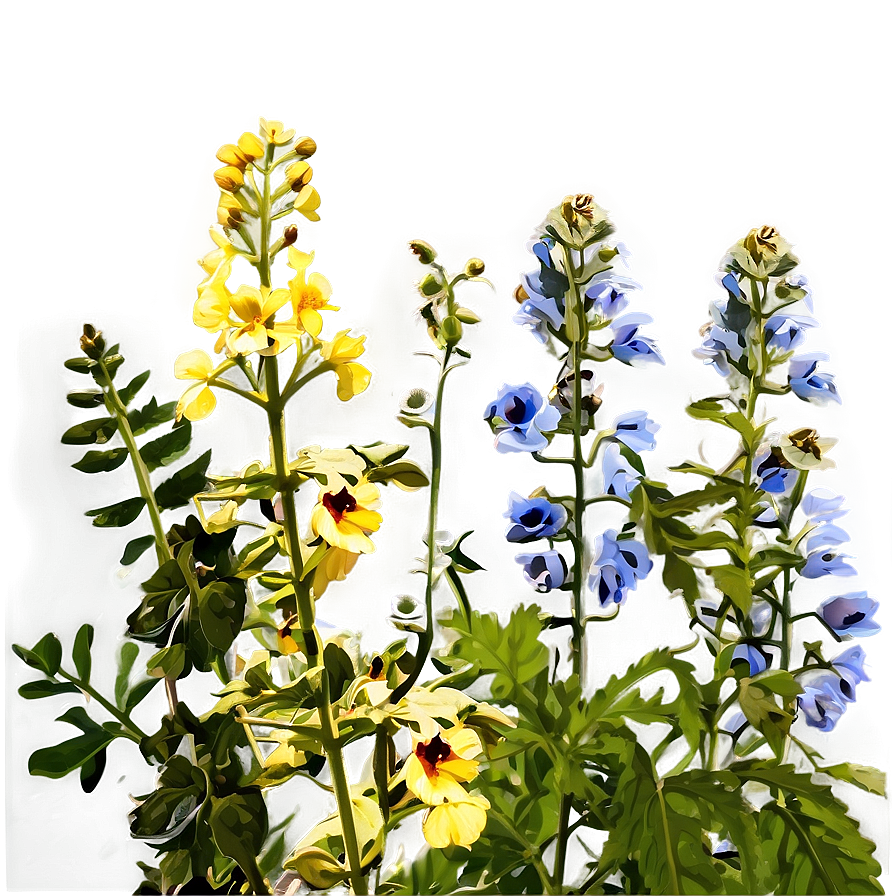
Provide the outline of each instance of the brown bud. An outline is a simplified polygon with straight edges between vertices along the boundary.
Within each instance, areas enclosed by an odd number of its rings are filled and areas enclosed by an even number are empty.
[[[102,355],[105,348],[105,340],[103,339],[102,332],[97,330],[91,324],[85,324],[83,328],[83,334],[80,340],[81,348],[88,357],[94,360],[98,360]]]
[[[519,304],[523,304],[525,302],[530,298],[526,292],[522,284],[517,286],[514,292],[514,298]]]
[[[475,257],[468,260],[465,267],[465,272],[468,277],[477,277],[483,275],[485,268],[485,263],[480,259]]]
[[[294,152],[302,159],[306,159],[312,156],[316,152],[317,146],[315,141],[309,137],[301,137],[295,144],[293,148]]]
[[[427,265],[432,263],[437,256],[436,250],[431,245],[424,241],[420,240],[413,240],[409,242],[409,247],[413,254],[419,259],[421,263]]]
[[[289,225],[284,230],[282,239],[283,241],[283,246],[286,247],[293,245],[297,241],[298,231],[296,225]]]

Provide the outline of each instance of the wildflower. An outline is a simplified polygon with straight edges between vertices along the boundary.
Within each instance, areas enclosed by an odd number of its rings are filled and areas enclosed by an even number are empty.
[[[579,374],[581,399],[580,404],[580,417],[582,425],[588,427],[591,418],[599,409],[602,403],[603,385],[593,386],[594,372],[588,369],[582,369]],[[552,388],[548,396],[550,404],[559,410],[562,416],[568,414],[573,407],[575,390],[575,373],[569,368],[564,366],[564,372]]]
[[[840,677],[840,691],[847,702],[856,702],[855,689],[859,682],[871,680],[863,668],[866,657],[864,650],[859,644],[851,647],[833,659],[832,664],[834,670]]]
[[[583,294],[585,311],[594,311],[601,321],[607,321],[612,319],[627,307],[629,303],[627,292],[634,289],[639,289],[640,285],[634,281],[617,275],[610,270],[600,272],[594,276],[586,287]]]
[[[295,210],[302,214],[308,220],[314,222],[319,221],[320,217],[317,211],[321,202],[320,196],[317,190],[309,184],[306,184],[298,193],[293,203]]]
[[[780,528],[780,520],[774,507],[769,502],[763,501],[757,505],[758,512],[754,517],[754,525],[763,528]]]
[[[832,374],[817,372],[818,361],[829,359],[825,353],[798,355],[791,360],[788,371],[788,383],[793,393],[802,400],[822,405],[834,401],[841,404],[841,399],[834,383]]]
[[[363,335],[355,337],[347,335],[351,332],[347,329],[339,332],[333,340],[322,342],[320,348],[321,357],[333,368],[337,376],[337,397],[344,402],[367,389],[371,378],[370,370],[354,361],[365,351],[364,344],[367,337]]]
[[[625,445],[633,451],[653,450],[656,446],[655,433],[659,430],[659,425],[649,418],[645,411],[633,411],[622,415],[613,422],[614,430],[612,438]]]
[[[654,565],[644,545],[631,539],[617,539],[617,533],[613,530],[609,530],[595,539],[595,557],[589,570],[588,585],[589,589],[596,592],[602,607],[611,602],[619,604],[623,602],[628,590],[636,588],[637,580],[645,578]]]
[[[548,441],[542,433],[555,430],[560,418],[560,412],[549,404],[545,398],[529,383],[516,386],[502,385],[495,401],[487,407],[483,418],[488,422],[496,436],[495,447],[501,453],[512,451],[535,452],[547,447]]]
[[[828,469],[834,467],[834,462],[825,456],[826,452],[837,443],[836,439],[819,437],[816,430],[809,428],[803,428],[792,432],[778,443],[783,459],[794,468],[807,471]]]
[[[202,419],[210,415],[216,406],[216,398],[207,384],[214,371],[214,363],[203,350],[194,350],[179,355],[175,363],[175,378],[198,381],[186,390],[178,401],[175,414],[178,421],[184,416],[189,420],[194,421]]]
[[[540,593],[544,593],[560,587],[564,583],[568,573],[568,566],[563,556],[554,550],[541,553],[523,554],[516,555],[515,562],[523,564],[523,572],[528,583]]]
[[[867,596],[867,592],[855,592],[839,596],[832,597],[822,603],[818,609],[818,615],[840,636],[864,637],[876,634],[882,627],[872,619],[880,604]]]
[[[427,415],[434,403],[434,396],[426,390],[419,388],[413,388],[402,399],[399,407],[400,413],[412,416],[422,416]]]
[[[522,307],[514,318],[515,322],[528,326],[535,331],[536,337],[542,342],[546,341],[547,335],[543,331],[545,324],[556,332],[563,326],[565,311],[565,295],[569,288],[569,280],[565,273],[557,269],[551,256],[550,251],[553,246],[553,240],[545,239],[534,242],[532,250],[540,262],[540,270],[523,275],[520,290],[523,298]],[[542,325],[541,336],[538,331],[538,324]]]
[[[244,185],[243,173],[241,169],[231,165],[227,165],[215,171],[214,178],[221,190],[230,193],[235,193]]]
[[[834,672],[826,670],[820,673],[814,673],[809,676],[800,676],[800,682],[804,692],[797,697],[798,705],[804,714],[807,724],[826,732],[833,730],[846,708],[846,704],[840,689],[840,677]]]
[[[341,547],[331,546],[315,569],[312,582],[314,595],[317,599],[324,593],[331,582],[344,580],[354,567],[357,561],[359,554]]]
[[[642,366],[648,363],[656,362],[661,364],[665,363],[653,340],[638,335],[639,327],[643,324],[651,322],[652,318],[648,315],[641,313],[632,313],[619,318],[613,325],[614,340],[609,347],[611,354],[617,359],[630,366]]]
[[[765,325],[764,332],[765,341],[769,350],[778,350],[782,352],[790,352],[804,341],[806,329],[818,326],[814,319],[808,317],[779,313],[769,318]]]
[[[277,146],[281,146],[291,142],[295,135],[295,131],[291,129],[286,129],[281,121],[259,118],[259,127],[261,135],[267,142]]]
[[[512,521],[506,533],[507,540],[514,543],[526,543],[542,538],[549,538],[558,534],[567,523],[567,513],[563,506],[542,497],[523,498],[515,493],[511,493],[508,511],[503,515]]]
[[[744,348],[741,336],[710,322],[701,330],[701,334],[704,338],[701,346],[693,351],[694,356],[713,367],[720,375],[727,377],[732,373],[730,364],[739,362],[744,354]]]
[[[806,563],[800,573],[803,577],[812,579],[821,577],[825,575],[847,576],[856,574],[856,570],[843,559],[848,555],[843,555],[832,549],[849,540],[849,535],[842,529],[832,523],[824,523],[813,530],[806,546],[809,553]]]
[[[605,493],[627,499],[640,482],[640,474],[622,455],[617,445],[611,443],[606,449],[603,456],[602,465],[604,488]]]
[[[810,312],[814,312],[812,291],[808,286],[808,280],[803,274],[790,274],[783,281],[788,290],[789,297],[797,299],[802,299]],[[794,294],[798,292],[804,293],[802,296]]]
[[[234,354],[246,354],[257,351],[266,351],[269,347],[269,331],[268,324],[276,313],[289,299],[289,292],[284,289],[271,290],[263,286],[259,288],[243,285],[230,297],[230,307],[243,323],[229,334],[226,341],[229,351]]]
[[[846,498],[837,495],[826,489],[816,489],[809,492],[804,496],[800,506],[808,518],[816,522],[830,522],[845,515],[849,511],[841,507]]]
[[[732,655],[732,665],[736,662],[746,662],[749,667],[749,676],[753,677],[768,669],[771,662],[772,656],[758,646],[750,643],[742,643],[737,645]]]
[[[288,265],[296,271],[296,275],[288,282],[294,318],[291,322],[300,332],[304,331],[316,338],[321,332],[323,320],[319,312],[323,310],[340,310],[328,303],[332,292],[331,285],[324,276],[316,272],[312,273],[306,278],[306,271],[314,259],[314,253],[305,253],[289,246],[288,253]]]
[[[442,849],[455,845],[468,848],[479,838],[487,822],[487,811],[491,805],[486,798],[479,796],[469,796],[461,801],[449,802],[430,808],[423,822],[423,835],[431,847]]]
[[[437,806],[447,802],[462,802],[470,797],[461,782],[470,782],[478,773],[478,757],[482,752],[482,745],[477,735],[471,728],[456,726],[446,730],[441,730],[429,739],[417,741],[405,764],[406,782],[409,790],[422,802],[431,806]]]
[[[356,486],[346,485],[337,491],[321,490],[318,503],[312,511],[311,526],[314,534],[321,537],[329,544],[354,554],[374,552],[375,547],[368,534],[378,530],[383,517],[373,509],[379,502],[379,491],[375,485],[362,479]]]

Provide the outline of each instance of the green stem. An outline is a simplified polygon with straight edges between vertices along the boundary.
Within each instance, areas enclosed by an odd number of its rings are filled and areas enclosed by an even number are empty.
[[[675,860],[675,852],[672,843],[666,809],[665,801],[662,793],[663,785],[662,779],[656,786],[656,791],[659,803],[664,836],[667,860],[671,881],[672,892],[673,896],[680,896],[681,890]]]
[[[388,783],[390,775],[389,748],[389,736],[384,727],[378,725],[375,737],[375,750],[373,764],[373,768],[380,809],[382,813],[385,825],[388,826],[390,811]]]
[[[572,797],[568,794],[563,794],[559,809],[559,825],[556,843],[556,847],[553,878],[555,891],[562,892],[569,830],[569,820],[572,803]]]
[[[117,708],[90,685],[60,668],[56,674],[76,685],[80,689],[91,696],[94,700],[113,716],[139,740],[148,737],[131,719],[129,715]]]

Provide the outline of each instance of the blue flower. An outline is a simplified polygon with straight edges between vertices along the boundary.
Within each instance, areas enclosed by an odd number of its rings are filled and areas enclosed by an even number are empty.
[[[515,562],[523,564],[523,572],[526,579],[536,591],[543,593],[559,587],[564,583],[568,572],[568,568],[565,560],[559,552],[552,550],[542,553],[520,554],[515,557]]]
[[[800,506],[807,517],[816,522],[829,522],[845,515],[849,511],[842,507],[845,500],[844,496],[839,496],[826,489],[815,489],[804,496]]]
[[[611,270],[605,270],[595,275],[586,286],[583,294],[585,311],[594,310],[602,320],[610,320],[623,310],[629,303],[627,292],[636,289],[640,289],[640,285],[631,279],[619,276]]]
[[[602,465],[604,488],[605,493],[627,499],[640,482],[640,474],[622,455],[618,447],[611,443],[606,449],[603,456]]]
[[[516,493],[510,493],[509,510],[503,515],[511,520],[511,524],[506,533],[507,540],[516,543],[526,543],[542,538],[549,538],[558,534],[567,523],[567,513],[563,506],[541,497],[524,498]]]
[[[785,284],[793,290],[802,290],[805,294],[802,298],[810,312],[814,312],[812,292],[807,285],[808,281],[804,274],[790,274],[785,279]]]
[[[843,576],[856,575],[856,570],[844,560],[847,556],[832,549],[849,540],[849,535],[842,529],[831,523],[825,523],[814,530],[807,543],[809,554],[805,565],[800,573],[804,578],[815,579],[826,575]]]
[[[840,687],[841,679],[835,672],[827,670],[821,673],[816,673],[807,678],[801,677],[800,683],[805,691],[797,697],[798,705],[804,714],[807,724],[826,732],[833,730],[846,708]]]
[[[754,516],[754,524],[759,527],[764,528],[780,528],[780,520],[775,509],[769,502],[761,501],[756,508],[761,510]]]
[[[783,458],[778,451],[769,450],[765,455],[757,459],[755,470],[760,479],[759,487],[764,491],[774,494],[785,493],[796,481],[798,472],[791,467],[782,465]]]
[[[643,450],[653,450],[656,446],[655,434],[661,426],[648,417],[645,411],[634,411],[622,415],[615,420],[613,438],[637,453]]]
[[[765,635],[768,631],[772,616],[772,608],[766,601],[761,600],[754,601],[749,613],[749,618],[753,635],[759,637]]]
[[[830,598],[822,603],[817,610],[819,615],[838,635],[861,637],[869,636],[877,633],[882,627],[872,619],[880,604],[867,596],[867,592],[856,592]]]
[[[737,645],[732,656],[732,664],[736,661],[746,661],[749,665],[749,673],[750,677],[755,676],[768,669],[772,659],[771,654],[767,653],[757,646],[749,643],[742,643]]]
[[[543,343],[547,341],[548,334],[547,329],[559,330],[564,321],[565,305],[565,295],[569,288],[569,281],[565,274],[556,268],[550,254],[553,244],[553,240],[539,240],[534,243],[532,250],[541,263],[538,271],[524,274],[522,278],[522,286],[517,295],[523,299],[520,309],[512,320],[531,330],[538,340]]]
[[[638,335],[639,327],[643,324],[651,322],[652,318],[648,315],[639,313],[625,315],[613,324],[614,339],[609,348],[612,355],[617,359],[630,366],[640,366],[654,362],[661,364],[665,363],[653,340]]]
[[[864,669],[866,655],[861,645],[854,645],[833,659],[834,670],[840,675],[839,689],[844,699],[848,702],[856,702],[855,689],[859,682],[871,680]]]
[[[765,324],[765,340],[769,350],[777,349],[783,352],[789,352],[793,350],[805,340],[805,330],[817,326],[817,322],[809,317],[780,313],[772,316]]]
[[[826,354],[817,353],[798,356],[793,358],[790,363],[788,373],[788,382],[794,394],[802,400],[823,405],[833,401],[841,404],[841,400],[834,383],[832,374],[817,372],[818,361],[829,359]]]
[[[708,324],[706,330],[700,330],[704,334],[704,340],[700,347],[692,352],[696,357],[713,366],[720,375],[727,377],[731,374],[730,362],[739,362],[744,354],[744,348],[739,335],[716,324]]]
[[[529,383],[517,386],[502,385],[496,400],[487,407],[484,417],[489,423],[496,435],[495,446],[499,452],[519,451],[532,453],[547,447],[548,441],[543,434],[556,428],[561,412],[548,404],[544,397]]]
[[[595,540],[595,558],[589,570],[588,588],[596,592],[602,606],[610,602],[622,603],[628,590],[636,588],[637,580],[642,579],[649,573],[653,566],[653,561],[649,557],[646,546],[631,539],[617,539],[617,532],[609,530]]]

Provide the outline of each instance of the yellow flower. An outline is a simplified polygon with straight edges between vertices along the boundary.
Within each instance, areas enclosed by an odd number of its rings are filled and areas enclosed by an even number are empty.
[[[262,157],[265,151],[264,146],[257,136],[249,132],[244,132],[238,140],[238,148],[241,154],[250,162]]]
[[[373,552],[376,548],[367,533],[377,531],[382,521],[382,516],[371,508],[379,502],[379,491],[374,484],[361,480],[357,486],[344,485],[339,491],[321,490],[319,502],[312,511],[311,526],[315,535],[320,536],[329,544],[355,554]]]
[[[442,849],[452,845],[468,848],[479,838],[487,822],[487,811],[490,807],[489,801],[482,796],[469,796],[462,801],[449,802],[430,808],[423,822],[423,833],[426,840],[432,847]]]
[[[313,174],[313,169],[306,161],[302,160],[293,163],[286,168],[284,176],[293,191],[299,193],[305,185],[311,182]]]
[[[409,790],[424,803],[431,806],[439,806],[447,802],[463,802],[471,798],[460,782],[470,782],[478,773],[478,761],[474,758],[482,753],[482,746],[477,734],[471,729],[460,725],[433,735],[431,739],[418,741],[405,763],[406,782]]]
[[[267,120],[260,117],[259,122],[260,132],[263,138],[273,145],[278,146],[287,144],[295,137],[295,131],[291,129],[286,130],[282,122],[275,120]]]
[[[306,272],[313,260],[315,253],[305,253],[289,246],[288,255],[288,265],[298,273],[289,281],[294,317],[292,322],[300,332],[304,331],[317,338],[321,331],[323,320],[319,312],[323,310],[339,310],[337,306],[333,306],[328,302],[333,290],[326,278],[319,273],[315,272],[306,277]]]
[[[244,182],[243,173],[240,169],[232,165],[228,165],[215,171],[214,176],[216,182],[221,189],[228,192],[235,192],[241,188]]]
[[[779,446],[784,459],[794,468],[808,471],[829,469],[835,466],[834,462],[829,458],[825,457],[826,452],[837,443],[837,439],[820,437],[815,429],[804,428],[792,432],[780,442]]]
[[[218,270],[222,263],[228,260],[232,261],[237,253],[236,249],[224,234],[218,232],[213,225],[210,229],[210,235],[217,248],[208,253],[198,262],[208,276],[198,287],[200,292],[208,283]],[[227,267],[227,275],[229,276],[230,267]]]
[[[321,200],[319,194],[315,188],[309,184],[305,184],[298,193],[293,203],[295,210],[299,212],[311,221],[319,221],[320,217],[316,210],[320,207]]]
[[[339,332],[333,340],[322,342],[320,352],[324,361],[331,364],[337,375],[337,397],[344,402],[367,389],[371,378],[370,371],[363,366],[354,362],[364,351],[366,336],[350,337],[348,329]]]
[[[334,581],[343,581],[356,564],[359,554],[351,552],[339,547],[330,547],[323,559],[314,570],[313,585],[313,591],[316,598],[322,596],[329,584]]]
[[[243,210],[239,202],[234,198],[232,194],[222,192],[220,196],[217,212],[218,223],[225,227],[235,227],[243,222]]]
[[[216,407],[216,398],[207,383],[214,371],[214,366],[208,355],[203,350],[194,350],[179,355],[175,363],[175,376],[180,379],[197,380],[195,384],[189,387],[183,394],[177,404],[176,411],[176,419],[180,420],[184,415],[188,420],[195,421],[207,417]]]
[[[290,655],[299,652],[300,648],[291,633],[291,628],[298,620],[298,616],[294,614],[280,623],[277,633],[277,648],[280,653],[286,655]]]
[[[230,297],[230,307],[243,322],[243,325],[232,331],[227,338],[227,348],[234,354],[244,354],[256,351],[268,351],[268,333],[267,322],[289,299],[290,293],[284,289],[271,290],[266,287],[257,288],[243,285]]]

